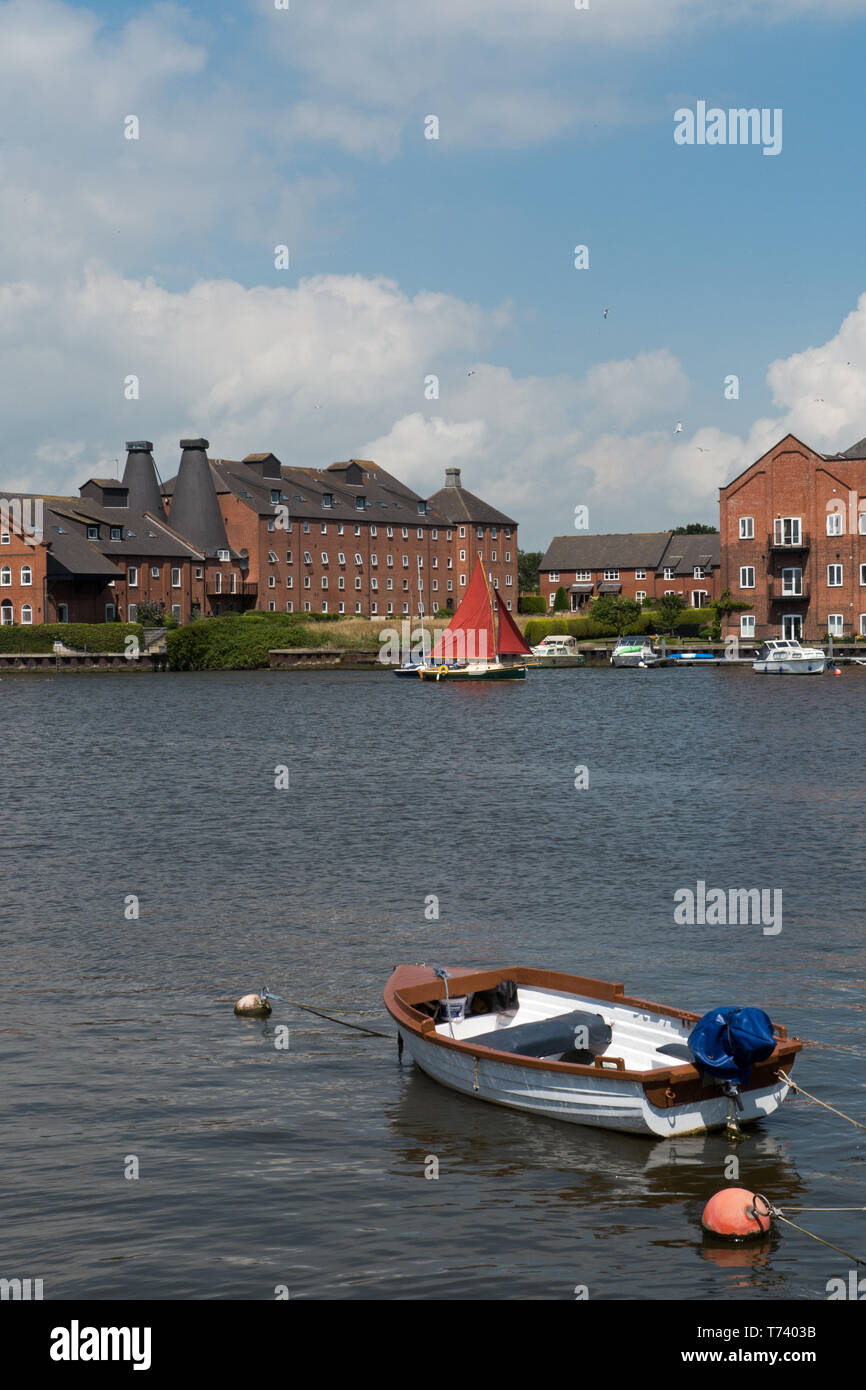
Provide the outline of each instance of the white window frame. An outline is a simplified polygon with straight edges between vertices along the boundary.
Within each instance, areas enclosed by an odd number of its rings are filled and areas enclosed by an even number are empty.
[[[739,589],[754,589],[756,586],[756,575],[754,566],[741,566],[739,572]]]
[[[739,519],[739,539],[744,540],[749,540],[754,539],[754,516],[741,516]]]
[[[843,587],[844,579],[843,566],[840,562],[827,565],[827,587]],[[838,572],[838,578],[835,576]]]

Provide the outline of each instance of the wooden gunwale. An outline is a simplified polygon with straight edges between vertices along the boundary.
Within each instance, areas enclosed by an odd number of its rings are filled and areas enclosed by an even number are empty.
[[[525,1057],[488,1046],[470,1038],[458,1040],[436,1032],[433,1019],[411,1006],[445,997],[445,984],[429,966],[397,966],[386,985],[383,999],[390,1016],[425,1042],[474,1056],[522,1067],[588,1077],[606,1076],[616,1082],[640,1082],[650,1103],[661,1109],[720,1096],[717,1087],[705,1083],[698,1068],[688,1063],[668,1068],[639,1071]],[[574,994],[679,1019],[684,1023],[697,1022],[701,1015],[623,994],[623,984],[530,967],[520,966],[494,970],[479,970],[463,967],[449,968],[449,991],[450,995],[491,988],[505,979],[514,979],[515,983]],[[788,1040],[785,1026],[772,1024],[780,1043],[766,1061],[754,1064],[748,1084],[739,1088],[743,1091],[768,1088],[777,1077],[779,1069],[789,1070],[803,1044],[796,1039]]]

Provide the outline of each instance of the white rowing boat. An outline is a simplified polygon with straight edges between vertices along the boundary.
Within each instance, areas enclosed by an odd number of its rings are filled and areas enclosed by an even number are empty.
[[[385,988],[385,1004],[396,1024],[401,1046],[427,1075],[444,1085],[478,1099],[574,1123],[667,1138],[725,1128],[735,1117],[741,1126],[765,1118],[779,1108],[790,1089],[778,1072],[789,1073],[802,1042],[787,1039],[785,1028],[772,1024],[777,1046],[765,1060],[754,1062],[747,1081],[735,1088],[714,1078],[696,1064],[687,1041],[700,1015],[625,995],[621,984],[526,967],[492,970],[403,965],[396,967]]]

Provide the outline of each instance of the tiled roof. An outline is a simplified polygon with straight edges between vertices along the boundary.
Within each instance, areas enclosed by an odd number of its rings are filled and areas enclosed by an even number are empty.
[[[430,504],[453,525],[466,522],[483,525],[508,526],[517,526],[516,521],[460,486],[446,486],[435,493],[430,499]]]
[[[540,564],[540,571],[592,571],[608,569],[656,569],[671,538],[671,532],[653,533],[579,534],[554,537]]]

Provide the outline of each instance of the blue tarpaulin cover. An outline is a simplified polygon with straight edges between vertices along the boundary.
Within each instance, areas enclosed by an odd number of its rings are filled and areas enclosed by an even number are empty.
[[[771,1021],[765,1012],[757,1008],[732,1006],[711,1010],[700,1019],[689,1036],[688,1043],[700,1067],[721,1080],[730,1080],[744,1086],[748,1081],[753,1063],[764,1060],[770,1056],[776,1045]]]

